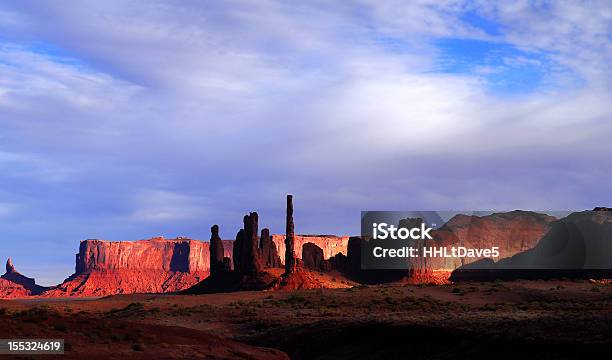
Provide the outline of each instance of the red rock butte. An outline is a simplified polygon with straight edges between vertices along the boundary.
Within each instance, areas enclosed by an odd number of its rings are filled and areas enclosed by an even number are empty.
[[[210,242],[185,238],[166,239],[161,236],[145,240],[131,241],[110,241],[95,239],[81,241],[76,260],[75,273],[58,286],[45,292],[42,296],[49,297],[63,297],[67,296],[90,297],[132,293],[159,293],[176,292],[189,288],[206,278],[210,273]],[[311,242],[324,249],[324,253],[328,258],[338,253],[346,253],[348,237],[302,235],[296,237],[296,251],[301,257],[302,243]],[[224,256],[231,259],[234,240],[223,240]],[[272,240],[280,250],[284,252],[284,235],[271,235]]]

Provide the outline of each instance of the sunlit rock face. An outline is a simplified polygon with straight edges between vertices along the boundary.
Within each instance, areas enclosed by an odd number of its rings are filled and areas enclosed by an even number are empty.
[[[86,240],[81,242],[79,252],[76,256],[76,266],[75,273],[79,274],[99,270],[156,270],[186,272],[208,272],[210,268],[209,242],[183,238],[169,239],[159,237],[147,240],[131,241],[120,241]],[[224,256],[231,256],[231,252],[226,252]]]
[[[31,292],[21,285],[5,279],[0,277],[0,299],[6,299],[21,298],[30,296]]]
[[[210,273],[210,242],[184,238],[168,239],[158,237],[146,240],[128,241],[86,240],[81,242],[76,259],[75,273],[58,286],[44,292],[41,296],[57,297],[70,296],[85,297],[135,293],[158,293],[175,292],[187,289],[205,279]],[[346,251],[346,247],[341,238],[333,236],[318,236],[296,235],[296,251],[300,258],[302,254],[302,245],[307,242],[313,242],[321,247],[328,258],[339,252]],[[270,235],[265,230],[263,239],[269,252],[266,263],[257,264],[257,269],[269,266],[282,266],[281,259],[277,254],[284,254],[284,236]],[[230,268],[234,254],[234,240],[222,240],[224,267]],[[249,228],[248,241],[249,251],[253,244],[259,245],[261,238],[255,235],[254,222],[248,221]],[[259,252],[263,249],[254,248],[253,255],[264,258]]]
[[[323,255],[325,259],[329,259],[339,253],[346,255],[347,251],[349,236],[321,235],[294,235],[294,251],[297,258],[302,258],[302,250],[305,243],[312,243],[314,244],[323,250]],[[277,248],[278,254],[285,254],[285,235],[279,234],[273,234],[271,237]],[[284,260],[281,256],[281,259],[284,265]]]
[[[179,291],[187,288],[206,278],[210,271],[210,243],[186,238],[168,239],[160,237],[147,240],[131,241],[122,241],[86,240],[81,242],[79,252],[76,256],[76,266],[74,274],[57,287],[44,293],[45,296],[100,296],[124,293],[159,293]],[[224,242],[224,249],[231,249],[231,243]],[[231,252],[225,251],[224,256],[231,257]]]

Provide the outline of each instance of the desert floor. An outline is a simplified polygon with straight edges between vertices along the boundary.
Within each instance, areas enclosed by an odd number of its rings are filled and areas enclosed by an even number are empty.
[[[67,354],[56,358],[144,358],[148,359],[185,358],[303,359],[351,359],[404,358],[416,359],[511,358],[544,358],[549,359],[609,357],[612,352],[612,285],[587,281],[525,281],[482,283],[468,283],[436,286],[396,285],[356,286],[342,282],[342,288],[292,291],[246,292],[204,295],[120,295],[97,299],[43,299],[0,301],[0,338],[65,338],[67,345]]]

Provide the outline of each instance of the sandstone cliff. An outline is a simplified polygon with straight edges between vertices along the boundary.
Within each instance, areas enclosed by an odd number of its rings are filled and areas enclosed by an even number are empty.
[[[52,297],[71,296],[84,297],[134,293],[160,293],[181,291],[190,287],[206,278],[210,272],[210,242],[184,238],[168,239],[158,237],[146,240],[126,241],[85,240],[81,242],[76,259],[75,273],[58,286],[44,292],[42,296]],[[313,242],[323,249],[326,259],[340,252],[346,253],[346,245],[348,237],[296,235],[296,251],[301,258],[302,245],[307,242]],[[233,240],[223,240],[224,258],[233,259]],[[270,235],[279,253],[284,253],[284,236]]]
[[[488,281],[497,279],[510,280],[521,278],[533,279],[568,278],[609,278],[612,274],[612,213],[606,208],[596,208],[592,211],[575,212],[560,220],[553,222],[549,230],[538,242],[534,247],[495,262],[489,259],[485,259],[462,267],[454,271],[451,278],[456,281],[467,280],[484,280]]]
[[[473,249],[489,249],[497,246],[501,258],[511,256],[534,247],[547,232],[556,219],[549,215],[526,211],[513,211],[482,216],[456,215],[441,227],[430,232],[432,239],[406,240],[406,246],[413,246],[420,250],[424,247],[441,249],[446,247],[451,253],[451,248],[462,247]],[[360,253],[371,254],[374,247],[384,244],[387,240],[372,240],[349,243],[348,258],[337,257],[332,260],[332,268],[338,267],[343,268],[355,279],[362,282],[382,282],[395,279],[401,276],[405,277],[404,281],[411,282],[443,283],[448,280],[453,270],[467,264],[481,260],[483,257],[429,257],[422,256],[411,258],[393,258],[386,261],[386,268],[374,271],[361,270],[362,260],[366,261],[364,266],[374,268],[378,265],[371,256],[361,259]],[[407,218],[399,221],[400,226],[409,228],[422,226],[422,218]],[[356,249],[352,252],[351,244]]]
[[[22,285],[13,282],[2,278],[0,278],[0,299],[6,299],[21,298],[30,296],[31,292]]]
[[[499,247],[499,259],[511,256],[534,247],[538,242],[548,231],[556,218],[548,215],[534,212],[517,210],[509,212],[497,213],[485,216],[478,216],[458,215],[452,218],[440,228],[432,232],[433,240],[429,240],[422,244],[443,247],[461,246],[469,248],[482,249],[494,247]],[[424,263],[416,264],[415,269],[421,268],[442,270],[443,269],[452,270],[469,263],[479,260],[481,258],[466,258],[462,259],[452,258],[437,258],[435,259],[427,259]]]
[[[549,215],[534,212],[517,210],[509,212],[497,213],[481,217],[477,216],[457,215],[451,219],[435,233],[438,238],[445,242],[452,241],[466,247],[481,248],[496,246],[500,247],[500,257],[506,257],[534,247],[543,235],[547,232],[555,218]]]
[[[189,288],[205,279],[210,274],[210,242],[184,238],[166,239],[159,237],[147,240],[125,241],[86,240],[81,242],[76,259],[75,273],[58,286],[44,292],[42,296],[101,296],[125,293],[159,293],[180,291]],[[508,257],[534,247],[542,236],[549,230],[554,217],[531,212],[516,211],[507,213],[500,213],[482,217],[459,215],[453,218],[433,233],[435,246],[448,246],[457,245],[476,248],[499,246],[501,257]],[[355,245],[351,255],[348,236],[318,235],[293,235],[293,241],[296,265],[301,264],[301,259],[306,257],[306,266],[317,270],[339,270],[350,274],[357,279],[368,280],[370,274],[374,282],[378,276],[360,270],[360,253]],[[257,236],[257,220],[253,213],[245,218],[244,236],[237,237],[245,242],[244,252],[260,259],[262,268],[277,267],[285,258],[279,254],[286,254],[286,235],[270,235],[266,228],[261,237]],[[41,291],[31,279],[19,274],[9,261],[2,285],[6,294],[16,294],[10,296],[19,296],[35,294]],[[454,269],[464,264],[455,259],[440,259],[435,263],[420,264],[412,270]],[[228,271],[236,248],[233,241],[223,240],[223,262]],[[387,278],[398,278],[398,271],[392,271]],[[353,245],[357,244],[358,238],[353,238]],[[0,297],[4,293],[0,286]]]
[[[347,251],[349,236],[321,235],[294,235],[294,249],[297,258],[302,258],[302,250],[305,243],[312,243],[321,248],[325,259],[329,259],[339,253],[346,255]],[[278,254],[285,254],[286,249],[285,246],[285,235],[279,234],[273,234],[271,237],[277,248]],[[285,261],[281,255],[281,261]]]
[[[195,273],[155,270],[102,270],[88,273],[78,274],[73,275],[56,287],[44,292],[41,296],[48,297],[65,297],[69,296],[82,297],[93,297],[120,294],[145,293],[158,293],[175,292],[189,287],[205,278],[208,274],[207,272]]]
[[[76,259],[75,273],[58,286],[44,293],[43,296],[101,296],[113,294],[149,292],[156,293],[180,291],[194,285],[208,276],[210,269],[209,242],[183,238],[169,239],[159,237],[147,240],[131,241],[120,241],[88,240],[82,241]],[[231,258],[231,252],[226,250],[224,255]],[[223,244],[226,249],[231,248],[231,244]]]
[[[81,242],[79,252],[76,256],[76,266],[75,273],[79,274],[102,270],[158,270],[176,272],[206,272],[210,270],[209,242],[183,238],[169,239],[159,237],[147,240],[131,241],[120,241],[86,240]],[[231,256],[231,252],[226,250],[224,256]],[[224,247],[229,247],[224,243]]]

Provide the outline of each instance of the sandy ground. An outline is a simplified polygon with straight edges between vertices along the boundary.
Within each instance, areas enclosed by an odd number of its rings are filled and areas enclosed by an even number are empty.
[[[374,358],[517,358],[582,358],[595,351],[612,351],[612,285],[594,284],[587,281],[523,281],[431,286],[401,285],[353,286],[338,279],[330,280],[342,288],[306,290],[289,292],[275,291],[201,295],[123,295],[97,299],[45,299],[0,301],[2,324],[0,338],[31,337],[65,338],[69,349],[65,358],[166,358],[283,358],[287,355],[293,359]]]

